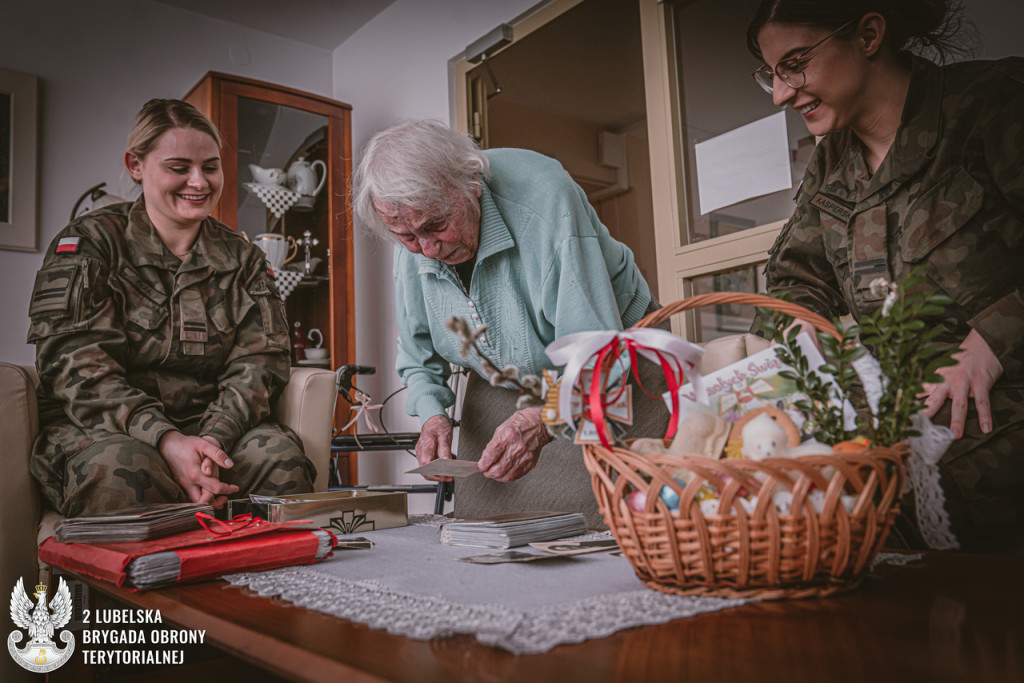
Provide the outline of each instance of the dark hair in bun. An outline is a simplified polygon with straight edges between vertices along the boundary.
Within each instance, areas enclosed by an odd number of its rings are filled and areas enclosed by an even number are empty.
[[[972,24],[964,15],[964,0],[762,0],[747,30],[747,47],[756,58],[762,59],[758,38],[761,28],[770,23],[804,24],[818,26],[832,31],[849,22],[855,22],[869,12],[877,12],[886,18],[887,40],[897,52],[921,53],[931,50],[944,62],[956,56],[972,54],[976,41],[976,33]]]

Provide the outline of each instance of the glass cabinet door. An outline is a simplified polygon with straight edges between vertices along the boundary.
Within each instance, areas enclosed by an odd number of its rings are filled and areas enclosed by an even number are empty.
[[[237,229],[252,238],[261,233],[273,233],[295,236],[296,223],[301,223],[301,213],[307,213],[316,208],[316,201],[293,204],[280,217],[274,214],[250,186],[277,177],[271,171],[280,171],[284,179],[289,168],[302,156],[309,163],[325,153],[327,120],[324,116],[290,107],[248,98],[240,97],[238,101],[237,164]]]
[[[275,274],[283,296],[292,333],[293,360],[298,366],[331,367],[331,360],[325,351],[330,348],[330,321],[327,312],[328,283],[326,251],[328,243],[325,194],[328,120],[325,116],[287,106],[240,96],[237,101],[237,229],[259,245],[267,245],[271,253],[281,253],[284,260]]]

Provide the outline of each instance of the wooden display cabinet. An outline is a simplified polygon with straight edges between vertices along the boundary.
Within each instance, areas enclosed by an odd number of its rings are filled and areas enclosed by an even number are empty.
[[[285,299],[287,316],[295,342],[294,323],[299,322],[303,339],[313,327],[321,331],[330,358],[321,366],[334,368],[355,362],[354,297],[352,219],[348,188],[351,171],[351,106],[328,98],[269,83],[218,72],[209,72],[183,98],[205,113],[221,131],[224,189],[214,217],[251,238],[262,233],[278,233],[301,241],[306,230],[319,243],[311,248],[311,256],[322,260],[312,276],[305,275]],[[279,216],[245,185],[254,180],[249,165],[286,170],[301,156],[310,162],[323,161],[327,170],[326,178],[311,207],[291,207]],[[338,463],[343,480],[356,481],[355,457]],[[300,353],[293,353],[293,364],[309,364]],[[300,247],[294,263],[304,264],[304,250]],[[347,418],[343,413],[336,418],[336,424],[343,424]],[[343,404],[338,411],[347,412]]]

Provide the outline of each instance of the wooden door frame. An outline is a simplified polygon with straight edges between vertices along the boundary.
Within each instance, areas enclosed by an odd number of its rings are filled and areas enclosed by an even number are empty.
[[[675,30],[675,8],[672,3],[655,0],[639,0],[647,105],[659,295],[663,304],[691,296],[693,278],[762,263],[785,221],[777,221],[729,235],[687,245],[689,213],[685,188],[694,170],[688,167],[683,132],[685,128],[684,92],[677,62],[678,46]],[[694,341],[696,331],[694,313],[673,318],[673,331],[680,336]]]
[[[520,41],[528,35],[547,24],[585,0],[551,0],[546,4],[533,8],[528,12],[510,21],[513,31],[512,41],[488,56],[497,54]],[[454,60],[452,78],[454,85],[454,108],[456,129],[463,133],[470,134],[470,96],[469,73],[480,64],[469,62],[464,56]]]

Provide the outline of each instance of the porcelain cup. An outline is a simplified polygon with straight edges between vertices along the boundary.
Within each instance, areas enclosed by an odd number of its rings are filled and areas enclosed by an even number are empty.
[[[255,236],[253,242],[265,252],[272,268],[276,271],[281,269],[283,265],[294,258],[298,250],[298,246],[292,238],[272,233],[263,233]]]
[[[248,166],[255,182],[262,185],[277,186],[284,185],[287,180],[287,175],[282,169],[276,168],[263,168],[254,164],[249,164]]]
[[[328,349],[324,348],[306,348],[304,351],[307,360],[325,360],[328,356]]]

